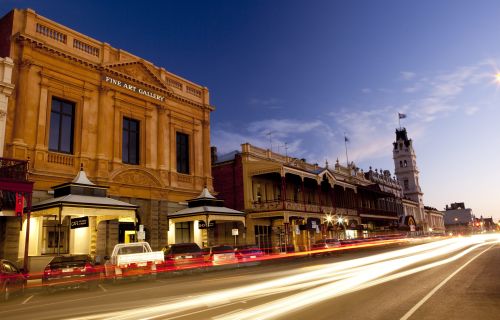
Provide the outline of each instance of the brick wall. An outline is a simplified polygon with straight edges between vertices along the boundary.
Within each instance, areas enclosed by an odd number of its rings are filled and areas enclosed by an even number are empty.
[[[243,211],[244,209],[244,199],[243,178],[242,161],[241,156],[237,153],[234,160],[229,162],[212,166],[212,174],[214,181],[214,188],[216,192],[218,192],[217,198],[224,201],[225,206],[233,209]]]

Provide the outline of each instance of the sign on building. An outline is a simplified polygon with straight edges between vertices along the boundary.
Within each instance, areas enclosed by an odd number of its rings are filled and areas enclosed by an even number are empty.
[[[71,229],[81,228],[84,227],[88,227],[89,225],[89,221],[88,217],[78,217],[80,218],[75,218],[71,219]]]

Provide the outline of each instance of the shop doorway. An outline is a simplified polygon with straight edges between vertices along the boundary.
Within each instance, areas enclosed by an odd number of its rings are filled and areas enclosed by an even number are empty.
[[[272,252],[272,248],[271,235],[272,230],[271,226],[265,226],[255,225],[255,242],[258,247],[262,250],[267,253],[271,253]]]

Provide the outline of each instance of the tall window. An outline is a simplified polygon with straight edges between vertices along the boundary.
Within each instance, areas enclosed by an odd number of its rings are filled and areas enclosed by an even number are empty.
[[[75,104],[55,97],[52,99],[50,124],[49,143],[49,150],[64,153],[73,153],[73,142],[74,118]]]
[[[404,181],[404,188],[405,190],[409,190],[409,181],[410,180],[406,179]]]
[[[122,159],[123,163],[132,164],[139,164],[139,122],[140,121],[124,117],[123,120],[123,127],[122,150]]]
[[[177,150],[177,172],[185,174],[189,174],[190,169],[189,168],[189,135],[183,133],[177,132],[176,136]]]

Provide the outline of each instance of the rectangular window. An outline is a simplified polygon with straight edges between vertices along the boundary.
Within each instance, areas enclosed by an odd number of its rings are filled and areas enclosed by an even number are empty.
[[[405,190],[409,190],[409,182],[406,178],[404,181],[404,188]]]
[[[124,117],[123,120],[122,150],[122,159],[123,163],[132,164],[139,164],[139,122],[140,121]]]
[[[175,243],[186,243],[193,242],[192,233],[191,235],[192,226],[193,226],[192,222],[178,222],[180,223],[175,223]]]
[[[74,119],[75,104],[58,98],[52,98],[49,140],[49,150],[58,152],[71,154],[73,153]]]
[[[177,132],[176,137],[177,149],[177,172],[185,174],[190,174],[189,161],[189,135],[183,133]]]

